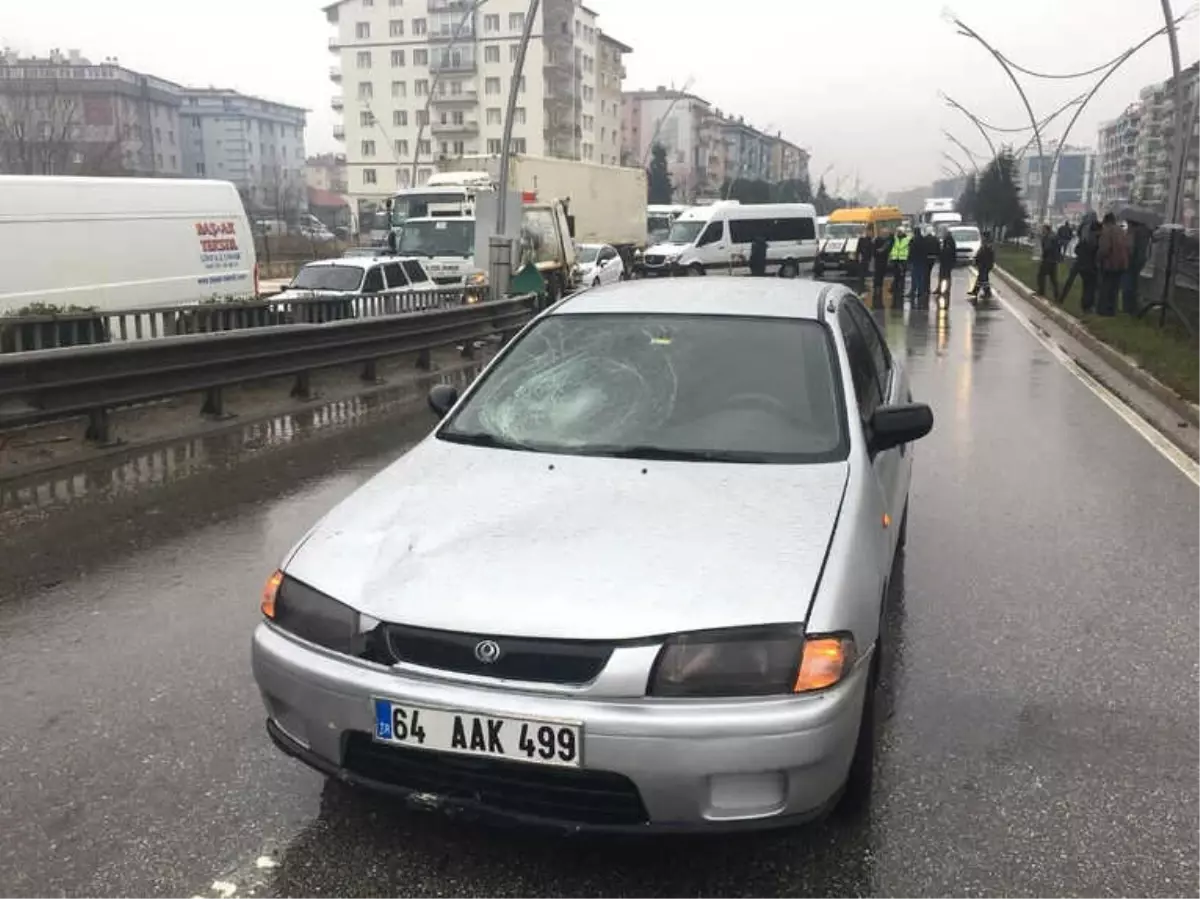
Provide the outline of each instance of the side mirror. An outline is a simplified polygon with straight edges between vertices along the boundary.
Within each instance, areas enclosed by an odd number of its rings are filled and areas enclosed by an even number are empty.
[[[878,453],[922,438],[931,431],[933,424],[933,412],[927,404],[910,403],[879,407],[873,414],[869,423],[869,447],[872,453]]]
[[[428,395],[428,404],[431,410],[440,418],[445,416],[458,400],[459,395],[456,387],[446,384],[438,384],[431,388]]]

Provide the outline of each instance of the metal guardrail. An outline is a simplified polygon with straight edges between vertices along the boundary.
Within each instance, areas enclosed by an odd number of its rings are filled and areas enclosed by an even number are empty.
[[[316,296],[284,300],[268,297],[242,302],[196,304],[0,317],[0,353],[12,353],[95,344],[146,340],[164,337],[228,331],[293,324],[310,324],[375,317],[464,305],[468,300],[485,301],[491,297],[485,288],[442,288],[434,290],[376,294],[348,297]]]
[[[86,414],[89,418],[88,438],[101,443],[110,443],[109,410],[186,393],[205,392],[202,414],[224,416],[222,389],[238,383],[295,375],[294,396],[311,396],[309,377],[313,370],[351,364],[364,364],[363,379],[376,382],[375,367],[379,359],[418,351],[428,367],[428,351],[446,345],[465,344],[496,334],[507,337],[524,325],[538,309],[536,295],[525,295],[486,302],[370,318],[315,324],[269,326],[124,343],[50,349],[0,356],[0,428],[34,424]]]

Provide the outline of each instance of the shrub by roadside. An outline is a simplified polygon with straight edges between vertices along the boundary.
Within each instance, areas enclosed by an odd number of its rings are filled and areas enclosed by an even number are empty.
[[[1096,337],[1114,349],[1136,360],[1147,372],[1194,404],[1200,397],[1200,356],[1196,338],[1190,337],[1177,323],[1169,322],[1165,328],[1158,328],[1157,316],[1153,313],[1146,319],[1140,320],[1121,314],[1111,318],[1083,313],[1081,306],[1081,284],[1077,278],[1062,307]],[[1036,289],[1038,264],[1027,247],[997,246],[997,264],[1032,290]],[[1059,266],[1060,285],[1064,283],[1069,271],[1069,261]]]

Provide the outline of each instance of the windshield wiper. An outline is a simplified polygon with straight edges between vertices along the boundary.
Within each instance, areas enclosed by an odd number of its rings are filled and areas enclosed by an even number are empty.
[[[670,461],[697,461],[720,462],[761,463],[765,461],[760,454],[726,450],[676,449],[647,445],[634,445],[632,446],[588,447],[583,454],[608,456],[616,458],[629,458]]]

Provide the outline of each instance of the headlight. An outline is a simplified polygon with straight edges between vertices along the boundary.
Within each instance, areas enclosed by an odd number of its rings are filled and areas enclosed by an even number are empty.
[[[486,286],[488,282],[488,276],[486,272],[476,272],[466,277],[465,282],[466,286],[471,287],[477,287]]]
[[[377,622],[371,619],[366,619],[353,609],[280,572],[276,572],[268,581],[263,595],[262,608],[263,614],[282,629],[296,636],[334,651],[356,656],[365,656],[370,630]]]
[[[852,670],[856,656],[854,641],[848,635],[806,636],[801,625],[786,627],[746,628],[678,635],[669,639],[660,652],[650,676],[649,694],[657,696],[690,697],[714,697],[784,695],[822,689],[833,686]]]

